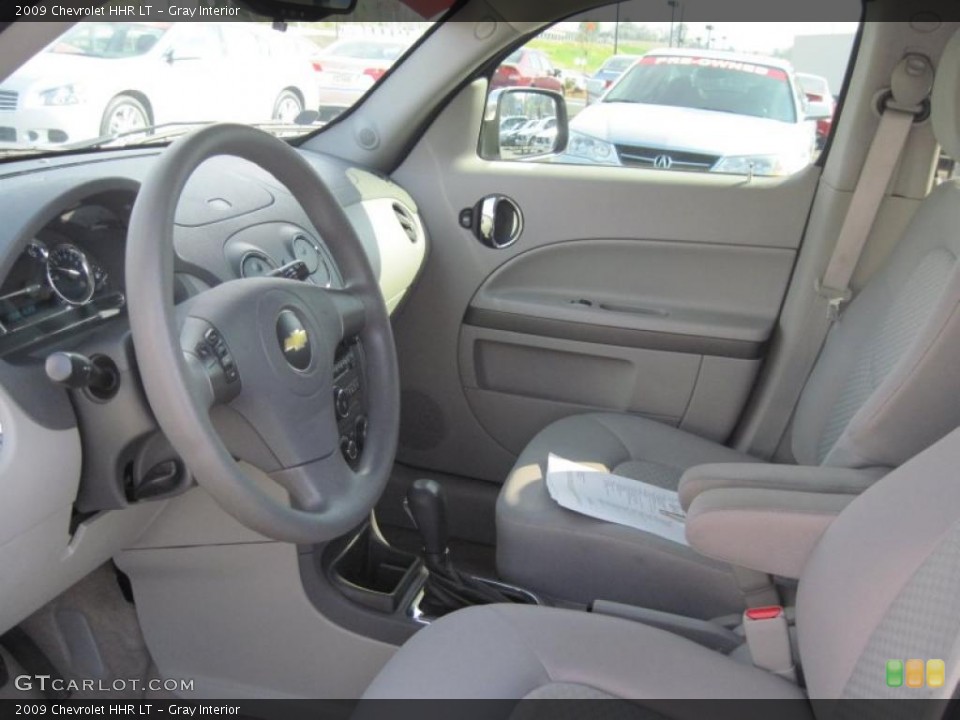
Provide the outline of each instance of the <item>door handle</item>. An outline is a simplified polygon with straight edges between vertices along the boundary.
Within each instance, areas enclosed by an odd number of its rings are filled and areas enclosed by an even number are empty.
[[[504,249],[514,244],[523,232],[523,215],[517,203],[505,195],[495,194],[484,197],[474,208],[461,212],[461,225],[470,228],[481,242],[494,249]]]

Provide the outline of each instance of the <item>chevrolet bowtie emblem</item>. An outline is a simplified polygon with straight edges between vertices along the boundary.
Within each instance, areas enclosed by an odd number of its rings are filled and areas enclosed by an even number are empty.
[[[285,353],[293,353],[301,351],[306,347],[308,340],[308,336],[305,330],[301,328],[296,328],[284,339],[283,348]]]

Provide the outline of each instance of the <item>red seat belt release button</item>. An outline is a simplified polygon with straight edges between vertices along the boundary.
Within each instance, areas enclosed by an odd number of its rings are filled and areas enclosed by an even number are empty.
[[[746,618],[750,620],[770,620],[775,619],[784,615],[784,610],[782,606],[765,606],[767,607],[750,608],[745,611]]]
[[[780,605],[746,609],[743,616],[743,628],[752,660],[754,665],[795,682],[796,678],[788,624],[784,610]]]

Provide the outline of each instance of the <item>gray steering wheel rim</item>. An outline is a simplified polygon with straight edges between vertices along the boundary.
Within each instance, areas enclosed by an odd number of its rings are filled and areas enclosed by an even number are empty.
[[[174,142],[159,156],[142,183],[131,216],[126,253],[126,279],[129,318],[142,382],[148,399],[162,430],[199,483],[226,512],[248,527],[272,539],[298,543],[319,543],[338,537],[363,522],[379,498],[389,478],[395,456],[399,423],[399,374],[389,316],[376,278],[360,241],[337,200],[302,156],[286,143],[262,131],[238,124],[210,125]],[[213,427],[208,410],[191,389],[191,372],[181,346],[181,332],[173,301],[175,258],[173,236],[176,209],[183,190],[194,171],[206,160],[223,155],[235,156],[259,166],[287,188],[324,239],[343,276],[345,288],[363,303],[367,319],[360,336],[365,356],[365,389],[370,430],[361,467],[347,479],[348,489],[333,501],[310,509],[296,508],[277,500],[240,468]]]

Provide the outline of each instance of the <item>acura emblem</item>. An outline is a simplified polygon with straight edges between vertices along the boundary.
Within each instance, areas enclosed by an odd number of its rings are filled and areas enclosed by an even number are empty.
[[[654,167],[658,169],[670,169],[673,164],[673,160],[670,156],[665,154],[661,154],[656,156],[654,160]]]

